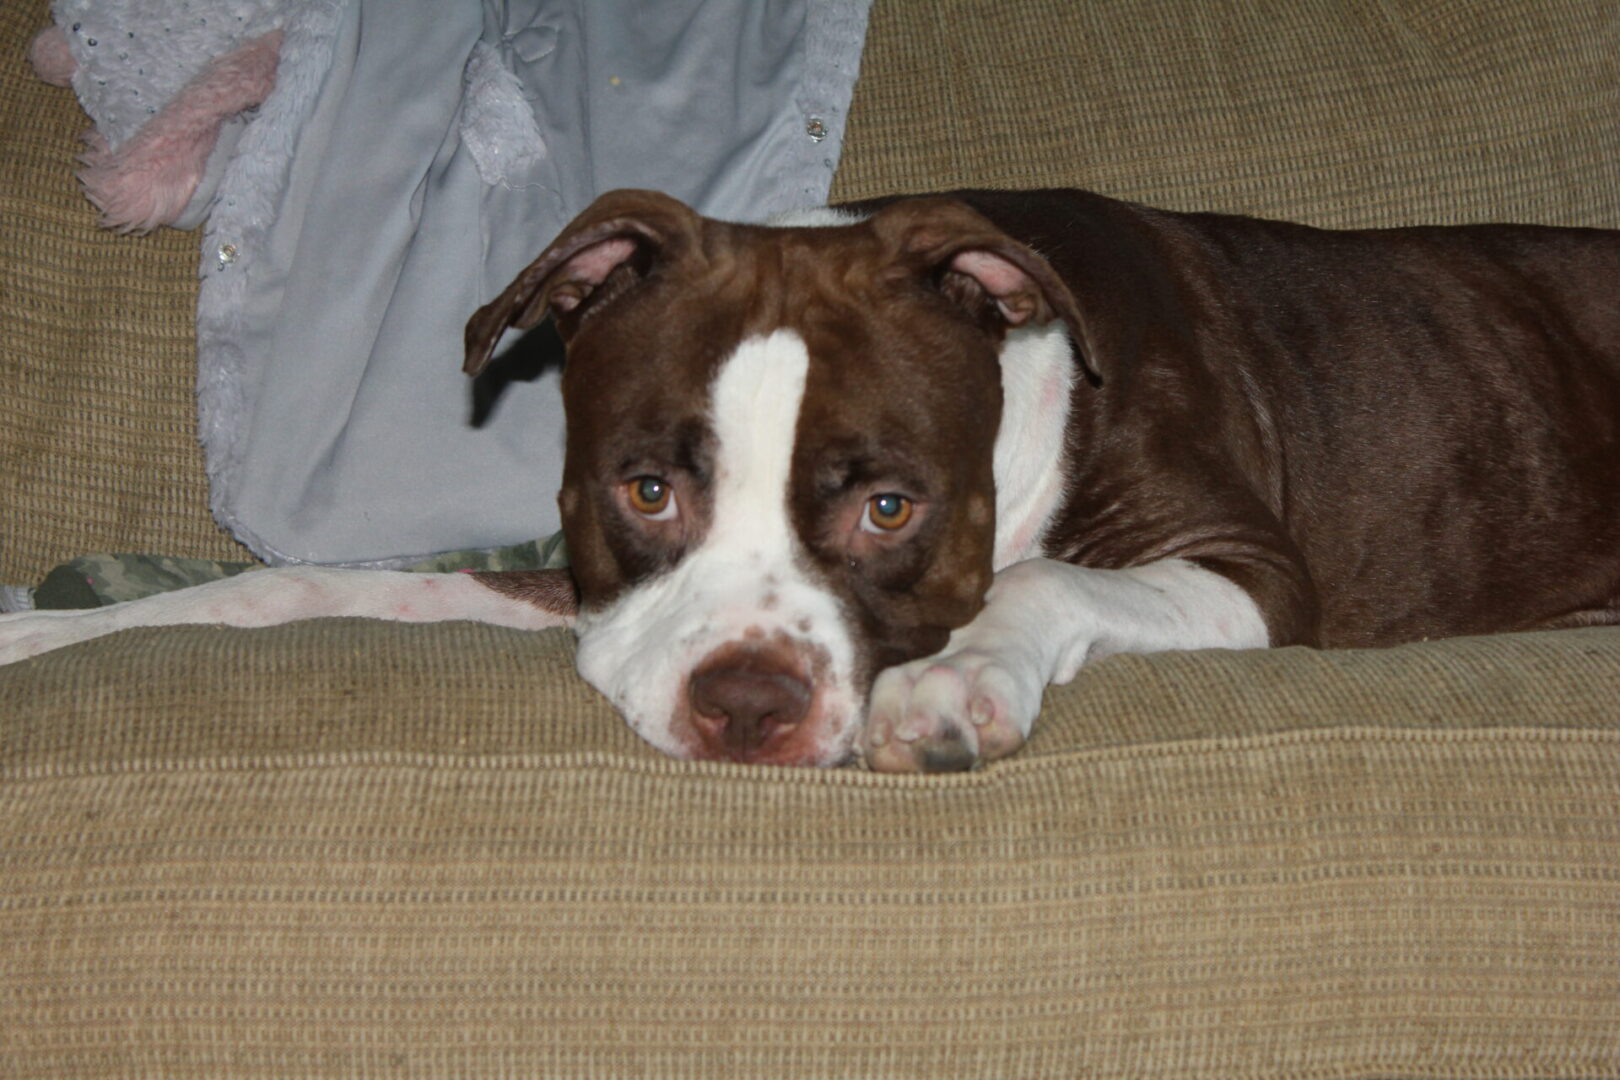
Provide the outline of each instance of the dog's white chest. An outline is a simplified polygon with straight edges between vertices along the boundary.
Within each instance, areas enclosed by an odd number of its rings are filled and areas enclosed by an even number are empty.
[[[1065,475],[1063,464],[1074,370],[1069,333],[1060,322],[1010,331],[1001,352],[1001,374],[1004,403],[993,459],[996,492],[996,528],[993,559],[996,570],[1041,554],[1042,541],[1064,495]]]

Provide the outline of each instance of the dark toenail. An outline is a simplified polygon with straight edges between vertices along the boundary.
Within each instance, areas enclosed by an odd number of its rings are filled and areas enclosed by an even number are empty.
[[[960,772],[969,771],[979,764],[978,756],[970,748],[960,733],[953,728],[932,737],[922,749],[921,760],[924,772],[935,773]]]

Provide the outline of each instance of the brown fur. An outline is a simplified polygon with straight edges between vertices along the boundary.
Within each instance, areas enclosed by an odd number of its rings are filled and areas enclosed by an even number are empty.
[[[1070,445],[1071,497],[1049,536],[1050,555],[1086,565],[1124,566],[1173,555],[1193,558],[1243,584],[1262,606],[1275,645],[1374,646],[1444,636],[1620,621],[1620,232],[1523,226],[1483,226],[1338,232],[1246,218],[1165,213],[1075,191],[964,194],[961,199],[1046,256],[1080,301],[1106,381],[1100,388],[1076,387]]]
[[[971,509],[993,498],[990,456],[1001,407],[996,352],[1008,320],[1063,318],[1077,343],[1065,502],[1047,535],[1048,556],[1103,569],[1183,556],[1232,578],[1257,600],[1275,645],[1367,646],[1449,635],[1620,621],[1620,233],[1503,225],[1339,233],[1255,219],[1161,212],[1074,190],[875,201],[871,221],[848,228],[768,230],[705,220],[667,197],[641,191],[605,195],[468,327],[468,370],[480,369],[505,325],[533,326],[553,304],[570,353],[563,388],[570,423],[562,507],[582,603],[602,603],[676,560],[706,529],[704,395],[712,370],[745,337],[789,326],[803,337],[813,358],[795,449],[791,514],[818,574],[841,596],[869,647],[872,670],[934,651],[979,609],[987,582],[993,525]],[[835,522],[866,479],[903,481],[926,494],[926,512],[910,541],[852,550]],[[627,529],[612,487],[652,466],[679,475],[685,521],[672,531]],[[1027,273],[1032,288],[999,298],[951,263],[962,250],[990,251]],[[635,253],[599,282],[580,278],[581,252],[629,236]]]

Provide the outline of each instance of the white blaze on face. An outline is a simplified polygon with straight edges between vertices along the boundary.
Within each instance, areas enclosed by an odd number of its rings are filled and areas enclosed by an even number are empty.
[[[706,535],[671,570],[631,588],[606,608],[581,614],[577,622],[579,672],[611,700],[641,737],[672,756],[689,756],[690,747],[673,723],[683,711],[688,677],[706,657],[725,644],[784,634],[803,652],[826,655],[811,716],[823,734],[818,748],[820,764],[838,764],[853,743],[863,706],[852,688],[853,647],[836,597],[806,578],[797,563],[800,546],[790,522],[787,502],[796,427],[809,367],[808,351],[797,334],[780,329],[767,337],[745,340],[719,368],[711,386],[709,414],[716,445],[711,522]],[[676,505],[695,496],[676,489]]]

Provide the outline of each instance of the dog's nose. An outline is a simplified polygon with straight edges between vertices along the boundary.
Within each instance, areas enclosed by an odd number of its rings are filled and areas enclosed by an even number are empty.
[[[792,673],[740,665],[706,667],[690,677],[689,694],[695,721],[704,735],[737,760],[746,760],[775,738],[791,730],[807,716],[813,695],[811,685]]]

